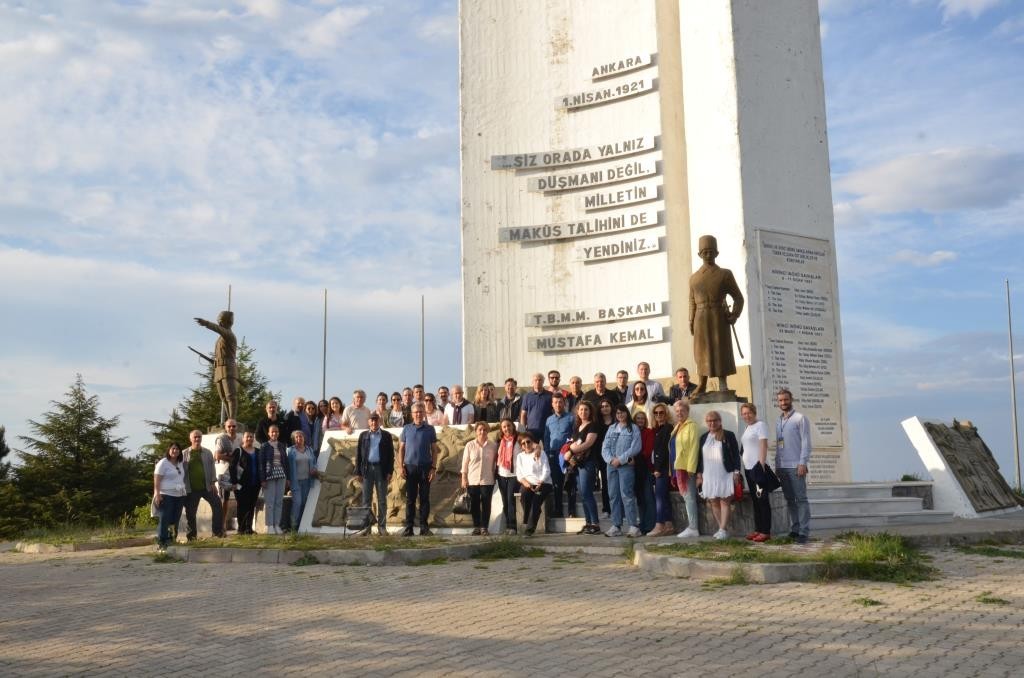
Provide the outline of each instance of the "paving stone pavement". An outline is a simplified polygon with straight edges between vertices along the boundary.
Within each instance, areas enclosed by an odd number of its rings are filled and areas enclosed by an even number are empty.
[[[966,555],[950,550],[932,552],[944,576],[937,581],[905,586],[856,581],[720,587],[637,572],[621,557],[564,555],[483,563],[473,560],[415,567],[376,567],[155,564],[150,547],[123,550],[43,555],[0,553],[0,675],[282,675],[387,676],[416,675],[585,675],[589,676],[735,674],[794,676],[1020,676],[1024,661],[1024,580],[1021,561]],[[976,599],[986,591],[1009,604],[984,604]],[[873,598],[884,604],[865,608],[856,598]]]

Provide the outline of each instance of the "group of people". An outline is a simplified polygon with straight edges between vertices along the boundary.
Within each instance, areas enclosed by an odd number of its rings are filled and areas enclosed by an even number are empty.
[[[757,418],[757,408],[748,402],[740,408],[746,427],[740,439],[725,429],[717,411],[704,413],[705,434],[698,436],[689,401],[696,388],[686,368],[679,368],[668,394],[660,382],[650,379],[650,366],[643,361],[636,367],[639,378],[631,383],[627,371],[620,370],[611,389],[603,372],[594,375],[592,389],[584,392],[582,378],[573,376],[564,390],[558,370],[534,374],[528,392],[520,393],[515,378],[505,380],[500,398],[493,383],[480,383],[470,403],[461,385],[443,386],[429,394],[421,384],[390,394],[380,392],[372,409],[363,390],[355,390],[348,406],[338,397],[318,401],[296,398],[290,411],[283,414],[275,401],[267,402],[266,414],[236,447],[237,422],[229,419],[212,452],[201,447],[201,433],[193,430],[187,450],[172,444],[154,473],[154,503],[160,515],[159,542],[165,545],[184,508],[190,540],[195,538],[195,513],[202,498],[213,508],[213,533],[224,535],[228,498],[236,493],[239,534],[252,533],[253,512],[261,489],[264,495],[267,532],[279,533],[284,492],[291,489],[291,527],[296,529],[317,471],[317,457],[326,431],[359,432],[354,474],[362,481],[363,504],[370,507],[375,492],[377,531],[386,534],[387,488],[396,469],[405,481],[406,504],[403,535],[411,535],[418,514],[421,534],[429,534],[430,484],[436,474],[438,450],[435,425],[474,425],[475,436],[462,453],[461,482],[469,497],[474,534],[488,534],[491,501],[495,487],[502,498],[506,533],[517,533],[516,494],[523,504],[524,532],[532,535],[545,504],[550,517],[575,516],[579,501],[586,522],[580,534],[599,534],[600,518],[611,518],[607,536],[675,535],[670,498],[673,489],[683,495],[688,525],[677,536],[698,537],[697,497],[707,500],[718,527],[715,538],[727,539],[732,500],[744,476],[753,489],[756,465],[767,466],[768,426]],[[793,409],[791,392],[782,389],[776,396],[781,415],[776,423],[776,467],[792,520],[791,536],[798,542],[807,541],[810,524],[805,481],[811,448],[809,421]],[[769,494],[752,492],[755,528],[746,538],[766,542],[772,534]],[[401,428],[397,452],[386,428]],[[491,423],[500,424],[496,441],[491,439]],[[603,510],[598,514],[597,489]]]

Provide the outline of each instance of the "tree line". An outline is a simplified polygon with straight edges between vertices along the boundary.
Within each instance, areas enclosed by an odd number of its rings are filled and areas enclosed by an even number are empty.
[[[154,465],[173,441],[186,448],[191,429],[206,430],[220,420],[220,401],[213,380],[213,365],[196,374],[200,382],[186,394],[165,421],[145,421],[153,430],[154,441],[144,447],[134,456],[124,448],[124,438],[117,435],[119,416],[104,417],[98,396],[88,393],[82,375],[78,374],[61,401],[51,401],[52,408],[27,424],[30,435],[18,437],[20,464],[11,463],[11,441],[6,441],[6,428],[0,425],[0,538],[10,538],[35,530],[96,527],[119,524],[133,526],[138,515],[148,515]],[[242,341],[237,352],[240,378],[238,421],[254,428],[268,399],[275,398],[253,358],[253,350]]]

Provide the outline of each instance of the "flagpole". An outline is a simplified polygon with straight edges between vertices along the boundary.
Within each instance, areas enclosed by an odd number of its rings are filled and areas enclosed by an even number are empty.
[[[1007,309],[1009,353],[1010,378],[1013,440],[1016,477],[1016,487],[1019,492],[1022,488],[1020,454],[1018,431],[1017,411],[1015,377],[1013,337],[1010,289],[1008,279],[1004,279],[1006,289]]]
[[[327,349],[327,289],[325,287],[323,301],[324,301],[323,316],[323,344],[322,367],[322,394],[321,399],[326,400],[326,371]]]
[[[425,385],[425,295],[421,295],[421,347],[421,371],[420,384]]]

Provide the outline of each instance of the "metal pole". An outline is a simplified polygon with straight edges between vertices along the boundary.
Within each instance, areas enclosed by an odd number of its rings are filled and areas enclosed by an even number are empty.
[[[326,371],[327,349],[327,287],[324,290],[323,334],[323,345],[322,368],[322,394],[321,399],[326,399]]]
[[[1010,373],[1012,420],[1014,453],[1016,472],[1016,486],[1019,492],[1022,488],[1021,475],[1020,450],[1019,445],[1015,377],[1013,338],[1010,289],[1008,279],[1004,279],[1006,290],[1009,346],[1009,355]]]
[[[425,295],[421,295],[421,371],[420,384],[425,385]]]
[[[231,310],[232,294],[232,287],[230,283],[228,286],[228,301],[227,310],[229,311]]]

